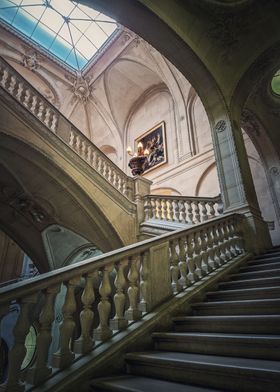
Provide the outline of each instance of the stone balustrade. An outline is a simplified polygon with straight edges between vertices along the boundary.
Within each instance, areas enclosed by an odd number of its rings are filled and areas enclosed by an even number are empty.
[[[130,323],[140,319],[142,315],[156,308],[159,304],[191,286],[229,261],[234,259],[244,252],[242,237],[243,218],[235,213],[227,216],[218,217],[206,222],[152,239],[146,240],[106,254],[71,265],[26,281],[19,282],[0,289],[0,314],[5,314],[11,303],[18,303],[20,310],[14,330],[14,342],[9,353],[9,366],[7,379],[0,389],[7,391],[23,391],[26,383],[27,390],[33,385],[39,385],[52,375],[68,367],[75,361],[91,352],[96,344],[107,341],[111,336],[119,331],[124,331]],[[37,349],[34,364],[26,371],[21,373],[21,365],[26,353],[24,342],[34,318],[34,307],[40,303],[40,314],[37,320],[39,326],[36,344]],[[52,326],[55,316],[55,298],[63,286],[65,294],[61,310],[61,320],[59,330],[59,342],[57,350],[51,354],[49,351],[52,340]]]
[[[53,133],[57,135],[62,140],[108,182],[122,194],[131,200],[134,198],[134,183],[132,178],[128,176],[116,165],[81,132],[72,124],[47,100],[34,88],[15,70],[4,60],[0,58],[0,86],[7,92],[31,113]]]
[[[177,196],[147,195],[144,200],[144,206],[145,222],[151,219],[156,220],[164,220],[172,222],[177,222],[187,224],[194,224],[201,223],[220,215],[223,213],[223,206],[221,196],[213,197],[199,197]]]

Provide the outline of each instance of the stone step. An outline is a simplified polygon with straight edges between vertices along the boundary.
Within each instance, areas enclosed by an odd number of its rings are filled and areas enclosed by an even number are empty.
[[[250,392],[279,392],[280,378],[280,362],[236,357],[217,356],[174,352],[170,352],[152,351],[154,352],[136,353],[127,354],[126,359],[128,366],[128,372],[138,376],[153,377],[178,382],[222,389],[227,391]]]
[[[251,315],[280,314],[280,297],[279,299],[253,300],[224,301],[218,301],[197,303],[193,304],[192,307],[194,315],[246,315]]]
[[[263,263],[258,264],[249,266],[251,265],[245,266],[240,268],[240,273],[243,272],[249,272],[258,271],[275,269],[279,269],[280,267],[280,260],[279,262]]]
[[[163,380],[144,377],[135,376],[127,375],[122,376],[101,378],[93,381],[90,386],[91,387],[90,391],[95,392],[115,391],[118,392],[184,392],[220,392],[216,389],[199,387],[200,386],[189,385],[173,382]]]
[[[218,288],[222,290],[237,289],[241,288],[266,287],[274,287],[279,286],[280,288],[280,276],[278,277],[272,277],[260,278],[241,280],[229,281],[221,283],[218,284]]]
[[[280,269],[272,269],[268,270],[260,271],[247,272],[237,273],[229,275],[228,278],[230,280],[243,280],[253,278],[253,279],[256,278],[262,277],[260,278],[270,277],[274,277],[279,276],[280,278]]]
[[[191,353],[216,355],[231,356],[235,356],[249,358],[254,358],[274,360],[280,360],[280,336],[274,335],[223,334],[207,333],[182,333],[170,332],[168,333],[162,332],[160,333],[153,333],[152,337],[154,341],[156,350],[161,350]]]
[[[262,264],[269,264],[277,262],[280,260],[280,256],[278,257],[273,257],[258,259],[254,259],[247,262],[247,265],[250,266]]]
[[[280,258],[280,251],[279,250],[272,252],[268,252],[261,254],[258,255],[253,258],[256,260],[271,258]]]
[[[228,301],[237,300],[262,299],[273,299],[280,298],[280,287],[278,286],[276,287],[271,287],[251,288],[247,289],[225,290],[220,290],[206,293],[206,296],[209,301],[223,301],[230,300]]]
[[[189,316],[175,317],[174,322],[175,332],[196,332],[231,333],[268,334],[280,334],[280,315],[235,315],[231,316],[227,315],[228,316]]]

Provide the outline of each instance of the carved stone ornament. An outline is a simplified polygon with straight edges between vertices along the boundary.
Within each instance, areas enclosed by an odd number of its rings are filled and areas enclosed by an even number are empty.
[[[247,110],[246,110],[242,112],[241,119],[241,127],[245,129],[248,134],[254,134],[259,135],[260,133],[260,126],[254,114]]]
[[[77,72],[75,78],[67,75],[65,75],[68,80],[72,83],[71,90],[73,92],[75,100],[76,99],[78,99],[84,103],[86,103],[91,94],[92,90],[92,89],[89,85],[89,78],[84,78],[84,77],[81,73]]]
[[[224,120],[220,120],[220,122],[219,120],[215,126],[215,131],[218,133],[224,132],[226,129],[226,121]]]
[[[38,59],[36,52],[32,52],[34,53],[28,54],[23,55],[22,64],[24,67],[32,71],[33,71],[40,67]]]
[[[41,224],[48,220],[48,215],[47,213],[37,202],[25,195],[21,195],[23,196],[18,197],[14,200],[11,203],[14,208],[21,214],[25,216],[27,220],[31,221],[36,224]]]
[[[278,167],[274,166],[270,168],[270,174],[274,176],[278,176],[280,175],[280,171]]]

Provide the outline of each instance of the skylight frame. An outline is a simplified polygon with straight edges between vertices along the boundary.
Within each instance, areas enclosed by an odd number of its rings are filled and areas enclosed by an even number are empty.
[[[53,60],[65,69],[75,72],[86,72],[89,66],[93,65],[110,45],[118,38],[122,31],[122,26],[110,18],[97,11],[94,19],[82,10],[86,16],[85,20],[89,22],[84,31],[79,30],[79,39],[72,40],[72,46],[65,38],[66,35],[58,35],[65,25],[70,30],[69,25],[78,30],[78,28],[75,24],[76,18],[71,19],[71,14],[77,10],[81,13],[81,7],[85,7],[77,1],[72,0],[68,2],[74,6],[65,16],[56,10],[54,11],[69,22],[65,20],[57,31],[52,30],[52,36],[48,34],[49,26],[46,26],[46,34],[49,42],[45,45],[37,39],[32,37],[36,32],[37,26],[39,30],[38,34],[45,33],[43,22],[41,20],[44,14],[54,0],[37,0],[35,4],[31,5],[23,4],[25,0],[20,0],[20,4],[9,5],[9,9],[16,8],[17,12],[13,15],[13,19],[9,22],[0,17],[0,25],[10,32],[24,41],[35,49],[41,52],[47,57]],[[32,33],[27,34],[11,24],[15,19],[20,11],[33,6],[43,8],[41,15],[34,25]],[[93,26],[97,26],[103,35],[103,39],[99,45],[98,41],[94,42],[90,37],[86,35],[86,31]],[[82,40],[78,48],[76,46],[82,38],[96,50],[91,57],[86,45],[82,46]],[[102,23],[109,23],[115,25],[115,28],[110,35],[110,31],[102,29]],[[62,51],[64,51],[65,55],[60,54],[55,53],[55,45],[62,47]],[[70,63],[70,56],[73,56],[73,52],[75,57],[75,64]],[[5,0],[9,3],[12,3],[16,0]],[[4,5],[1,9],[5,9]],[[52,37],[52,42],[50,41]]]

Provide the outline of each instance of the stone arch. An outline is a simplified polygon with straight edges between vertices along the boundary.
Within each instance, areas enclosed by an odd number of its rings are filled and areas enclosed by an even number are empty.
[[[195,190],[195,196],[212,196],[212,197],[216,196],[220,193],[218,179],[216,173],[216,164],[217,163],[213,162],[205,169],[198,180]],[[212,192],[210,189],[207,193],[207,195],[201,191],[205,188],[209,189],[210,183],[212,184]],[[209,184],[207,185],[205,186],[205,184]]]

